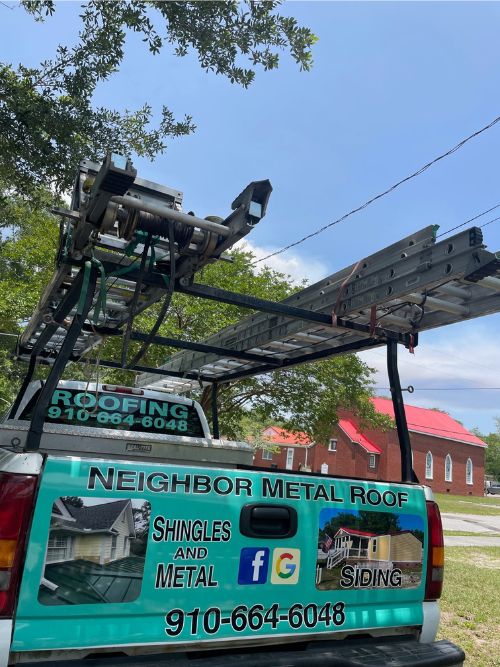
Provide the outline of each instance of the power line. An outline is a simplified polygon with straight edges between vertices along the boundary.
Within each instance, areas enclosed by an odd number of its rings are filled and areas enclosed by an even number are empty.
[[[497,217],[484,224],[480,226],[482,228],[491,224],[496,221],[500,220],[500,216]]]
[[[485,211],[469,219],[464,222],[445,231],[438,235],[436,238],[439,238],[468,224],[474,221],[492,211],[500,207],[500,204],[498,204]],[[500,218],[495,218],[495,219],[481,226],[481,228],[490,224]]]
[[[447,151],[426,164],[408,176],[402,179],[383,192],[371,198],[361,205],[350,211],[339,218],[294,242],[252,263],[254,265],[280,254],[291,248],[296,246],[313,237],[318,235],[327,229],[338,224],[358,212],[366,208],[374,202],[384,197],[408,181],[420,175],[436,163],[457,151],[468,142],[492,127],[500,121],[500,116],[497,117],[487,125],[467,137]]]
[[[467,391],[486,390],[490,391],[496,390],[500,390],[500,387],[443,387],[439,388],[433,387],[429,388],[419,387],[414,387],[414,391]],[[380,391],[390,391],[390,387],[375,387],[375,390]]]

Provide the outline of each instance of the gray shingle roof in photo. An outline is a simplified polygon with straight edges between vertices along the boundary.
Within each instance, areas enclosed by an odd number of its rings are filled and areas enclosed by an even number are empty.
[[[118,517],[131,500],[127,499],[102,504],[77,508],[69,504],[64,504],[76,522],[73,527],[80,529],[103,530],[109,530]]]

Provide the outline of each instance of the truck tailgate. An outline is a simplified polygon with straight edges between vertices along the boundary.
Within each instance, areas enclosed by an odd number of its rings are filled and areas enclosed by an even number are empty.
[[[442,640],[431,644],[422,644],[407,637],[382,640],[368,639],[339,644],[339,642],[318,642],[302,645],[294,650],[261,650],[253,652],[237,652],[209,654],[199,652],[196,656],[186,654],[138,656],[108,656],[95,659],[74,660],[58,662],[56,667],[235,667],[259,667],[263,666],[284,667],[388,667],[462,667],[465,659],[464,651],[450,642]],[[54,667],[54,662],[25,663],[25,667]]]
[[[56,650],[153,645],[192,646],[208,641],[220,646],[257,639],[304,635],[304,639],[336,633],[400,628],[401,634],[409,627],[422,625],[427,537],[425,498],[422,486],[343,480],[330,477],[138,463],[51,456],[46,461],[32,525],[13,636],[12,651]]]

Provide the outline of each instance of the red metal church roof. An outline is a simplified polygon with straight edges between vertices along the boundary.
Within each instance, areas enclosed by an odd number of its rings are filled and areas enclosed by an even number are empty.
[[[293,433],[276,426],[269,426],[263,431],[263,435],[269,440],[277,444],[309,445],[311,442],[306,433],[301,432]]]
[[[465,429],[462,425],[447,414],[443,412],[436,410],[422,408],[405,404],[405,410],[408,427],[410,431],[438,437],[479,446],[486,447],[486,443],[476,436]],[[394,418],[394,413],[392,400],[383,398],[373,398],[372,401],[376,410],[380,413],[382,413]]]
[[[358,444],[369,453],[381,454],[381,449],[358,431],[354,423],[347,419],[339,419],[339,427],[346,433],[350,440]]]

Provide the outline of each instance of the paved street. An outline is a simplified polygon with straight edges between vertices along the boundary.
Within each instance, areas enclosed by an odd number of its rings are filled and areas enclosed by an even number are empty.
[[[478,536],[445,536],[444,540],[445,544],[445,547],[461,546],[500,547],[500,537]]]
[[[484,533],[490,532],[500,534],[500,510],[498,515],[482,515],[466,514],[442,513],[443,529],[450,531],[458,531]]]
[[[477,533],[477,536],[445,536],[445,546],[500,546],[500,515],[482,515],[466,514],[442,513],[443,529],[446,531],[457,531]]]

